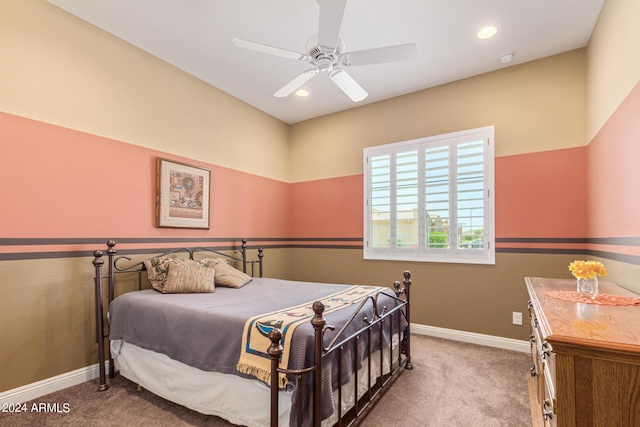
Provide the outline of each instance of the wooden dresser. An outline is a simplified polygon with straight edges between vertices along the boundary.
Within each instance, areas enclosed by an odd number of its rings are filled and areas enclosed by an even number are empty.
[[[559,290],[574,291],[576,287],[576,280],[527,277],[525,280],[530,299],[529,306],[531,326],[531,350],[533,359],[529,381],[529,389],[534,426],[640,426],[640,306],[610,306],[570,302],[545,296],[546,292]],[[599,292],[604,294],[640,297],[611,283],[600,282]]]

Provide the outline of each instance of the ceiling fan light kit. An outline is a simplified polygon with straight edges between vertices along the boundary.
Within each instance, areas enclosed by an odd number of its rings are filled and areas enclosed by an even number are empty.
[[[328,74],[330,79],[354,102],[358,102],[366,98],[368,94],[344,69],[345,67],[402,61],[413,58],[417,55],[417,47],[414,43],[350,52],[346,52],[344,41],[339,36],[347,0],[317,0],[320,9],[318,34],[310,38],[306,44],[306,53],[300,53],[237,38],[233,39],[234,46],[308,63],[314,68],[305,71],[273,94],[277,97],[286,97],[298,89],[312,78],[321,72]]]

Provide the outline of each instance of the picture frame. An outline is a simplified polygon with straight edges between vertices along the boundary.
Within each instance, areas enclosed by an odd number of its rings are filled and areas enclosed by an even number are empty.
[[[157,162],[156,218],[156,227],[210,229],[210,185],[211,175],[210,170],[158,157]]]

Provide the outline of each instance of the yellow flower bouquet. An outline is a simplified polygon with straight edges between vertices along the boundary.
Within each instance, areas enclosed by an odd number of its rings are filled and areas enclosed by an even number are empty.
[[[569,264],[569,269],[573,275],[573,276],[577,278],[577,292],[586,295],[592,299],[595,299],[598,294],[598,276],[604,276],[608,274],[603,264],[597,261],[579,261],[577,260]]]
[[[574,277],[581,279],[592,279],[598,276],[606,276],[607,272],[603,264],[597,261],[581,261],[577,260],[569,264],[569,269]]]

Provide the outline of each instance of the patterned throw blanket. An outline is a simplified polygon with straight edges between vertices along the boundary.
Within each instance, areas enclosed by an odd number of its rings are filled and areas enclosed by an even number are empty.
[[[237,370],[243,373],[251,375],[269,384],[271,377],[271,365],[270,358],[267,352],[271,342],[268,336],[272,329],[277,328],[282,331],[282,338],[283,352],[280,366],[287,367],[291,348],[291,338],[296,327],[311,320],[314,315],[312,307],[314,300],[306,303],[285,309],[275,311],[250,318],[245,324],[243,334],[241,353],[237,366]],[[349,287],[342,291],[329,295],[321,300],[325,307],[324,315],[336,311],[360,302],[364,299],[381,291],[386,288],[373,286],[357,286]],[[279,374],[279,386],[284,388],[287,384],[287,379],[285,374]]]

